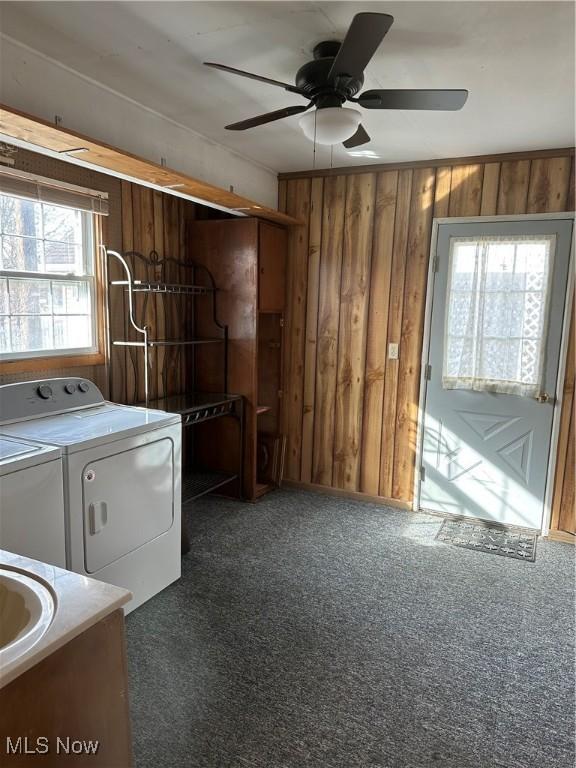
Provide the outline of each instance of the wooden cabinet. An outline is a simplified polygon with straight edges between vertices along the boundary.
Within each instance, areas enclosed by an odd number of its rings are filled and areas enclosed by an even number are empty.
[[[278,227],[264,223],[259,224],[259,244],[258,267],[259,271],[258,302],[260,312],[283,313],[285,304],[286,241],[286,231]]]
[[[259,477],[257,457],[267,456],[279,430],[279,401],[282,389],[282,345],[287,237],[286,229],[256,219],[241,218],[237,219],[197,221],[190,223],[188,234],[190,259],[210,270],[218,287],[216,304],[219,321],[228,325],[228,391],[245,396],[245,408],[243,492],[245,499],[254,500],[273,486],[267,473]],[[234,425],[213,423],[195,428],[193,449],[203,464],[225,470],[238,460],[238,448],[233,431]],[[194,377],[196,390],[216,393],[222,389],[221,370],[211,349],[199,349],[196,354]],[[196,302],[195,326],[197,335],[203,335],[203,325],[211,321],[201,298]]]
[[[6,756],[6,763],[0,758],[0,765],[53,767],[60,766],[92,766],[96,768],[129,768],[132,764],[132,745],[127,690],[127,665],[126,661],[123,611],[120,609],[107,616],[22,674],[0,691],[0,708],[2,712],[0,727],[1,748],[0,755]],[[8,755],[8,737],[13,745],[13,754]]]

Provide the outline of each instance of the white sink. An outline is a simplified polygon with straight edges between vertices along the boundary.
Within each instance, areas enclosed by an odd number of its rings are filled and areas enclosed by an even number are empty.
[[[34,574],[6,567],[0,565],[0,667],[4,670],[19,659],[37,643],[49,628],[56,610],[56,598],[49,585]]]

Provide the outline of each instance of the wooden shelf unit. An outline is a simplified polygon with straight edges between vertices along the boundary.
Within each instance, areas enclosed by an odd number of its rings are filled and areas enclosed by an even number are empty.
[[[282,227],[252,218],[239,219],[195,221],[190,223],[187,236],[191,259],[211,271],[218,288],[216,299],[218,316],[228,328],[228,373],[230,390],[244,396],[245,410],[243,487],[246,500],[254,500],[275,486],[269,479],[258,475],[258,456],[263,454],[258,435],[277,435],[279,431],[280,399],[282,395],[282,343],[284,320],[287,231]],[[233,465],[236,448],[231,442],[226,424],[218,424],[212,440],[208,440],[201,425],[196,432],[195,456],[211,466],[218,460],[222,467]],[[196,371],[198,387],[203,391],[216,391],[220,386],[217,371],[206,351],[198,348]],[[195,319],[196,332],[201,336],[209,332],[202,315],[200,299],[197,304],[199,311]]]

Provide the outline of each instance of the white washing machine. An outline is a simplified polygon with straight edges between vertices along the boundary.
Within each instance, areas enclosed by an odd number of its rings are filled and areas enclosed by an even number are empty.
[[[61,450],[56,447],[41,445],[0,435],[0,549],[36,559],[62,568],[66,567],[65,528],[63,487],[63,475]],[[0,397],[0,418],[3,404]]]
[[[5,385],[0,390],[3,412],[11,414],[11,422],[2,424],[2,432],[16,440],[33,441],[59,447],[62,452],[64,476],[64,500],[66,535],[66,561],[68,569],[130,590],[134,597],[126,607],[126,612],[133,610],[181,576],[181,417],[177,414],[106,402],[95,383],[79,378],[62,378]]]

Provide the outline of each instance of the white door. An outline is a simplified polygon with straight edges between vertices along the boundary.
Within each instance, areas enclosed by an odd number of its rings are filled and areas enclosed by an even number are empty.
[[[419,501],[420,508],[483,519],[511,525],[540,528],[542,524],[567,283],[573,223],[572,219],[552,219],[439,223],[438,228],[422,438],[422,465]]]

